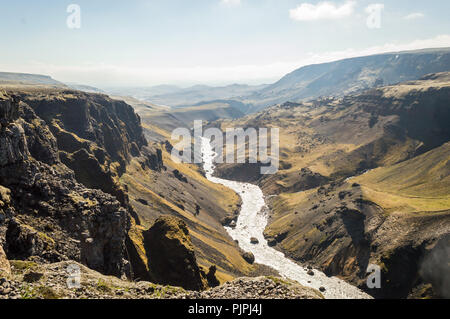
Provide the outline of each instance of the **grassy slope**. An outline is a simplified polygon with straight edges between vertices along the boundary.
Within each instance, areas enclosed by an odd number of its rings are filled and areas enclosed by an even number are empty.
[[[362,185],[365,196],[371,200],[378,203],[387,211],[401,211],[405,212],[422,211],[440,211],[450,209],[450,143],[447,143],[440,147],[422,155],[407,161],[391,166],[378,168],[351,180]]]

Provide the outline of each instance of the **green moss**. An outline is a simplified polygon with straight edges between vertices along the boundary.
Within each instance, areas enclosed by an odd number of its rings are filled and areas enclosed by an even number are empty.
[[[169,296],[174,294],[175,293],[181,293],[185,291],[182,288],[170,286],[155,286],[154,296],[157,298],[159,298],[163,299],[168,297]]]
[[[426,300],[431,299],[433,299],[434,292],[433,294],[433,288],[432,284],[424,284],[416,293],[416,294],[418,297],[418,298]]]
[[[52,248],[54,248],[56,245],[55,241],[53,239],[47,235],[41,232],[38,232],[38,236],[43,242],[47,243],[48,246]]]
[[[10,263],[12,270],[21,273],[26,272],[26,271],[35,269],[39,266],[36,263],[28,261],[12,260]]]
[[[106,293],[110,293],[112,290],[111,284],[110,286],[105,280],[99,279],[99,281],[97,283],[97,289],[101,291]]]
[[[264,278],[266,278],[273,281],[274,283],[279,284],[290,286],[292,284],[290,283],[289,282],[277,277],[271,276],[267,276]]]
[[[47,244],[48,247],[53,248],[57,245],[56,244],[54,240],[50,237],[44,233],[38,231],[32,227],[28,225],[23,224],[22,227],[26,228],[33,232],[37,233],[38,236],[41,241]]]
[[[36,291],[35,291],[34,287],[33,287],[29,285],[22,285],[22,286],[20,289],[20,294],[22,299],[36,299],[37,297]]]
[[[20,294],[22,299],[49,299],[47,300],[55,299],[59,299],[62,297],[56,293],[52,288],[45,286],[40,286],[36,287],[31,285],[24,284],[20,289]]]
[[[49,300],[56,299],[60,299],[60,297],[52,288],[44,286],[42,286],[37,288],[37,293],[40,298],[47,299],[51,299]]]
[[[323,244],[327,239],[327,235],[325,234],[323,234],[319,242],[319,244]]]

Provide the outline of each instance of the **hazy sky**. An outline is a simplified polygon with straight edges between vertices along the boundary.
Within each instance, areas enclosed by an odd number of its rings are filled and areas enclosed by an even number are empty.
[[[128,86],[166,84],[186,85],[200,83],[215,84],[272,82],[302,65],[373,53],[430,47],[450,46],[450,0],[386,0],[324,1],[304,0],[74,0],[69,1],[59,0],[0,0],[0,71],[21,72],[48,74],[59,80],[88,84],[102,87],[124,85]],[[67,25],[67,6],[77,3],[81,9],[81,29],[70,29]],[[367,22],[370,10],[375,3],[377,8],[382,8],[379,29]]]

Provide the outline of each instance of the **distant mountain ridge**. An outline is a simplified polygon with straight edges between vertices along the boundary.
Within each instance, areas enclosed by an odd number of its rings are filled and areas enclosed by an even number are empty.
[[[450,71],[450,48],[430,49],[381,54],[347,59],[327,63],[304,66],[288,74],[275,83],[251,94],[239,101],[254,105],[253,112],[258,111],[268,106],[289,101],[295,102],[309,100],[324,96],[340,96],[378,86],[389,85],[411,80],[416,80],[427,74],[441,72]]]
[[[197,85],[187,88],[165,85],[147,88],[139,88],[129,89],[127,93],[120,89],[122,95],[127,94],[152,103],[174,107],[185,107],[200,104],[207,104],[211,101],[222,100],[233,100],[241,102],[248,107],[240,111],[247,113],[257,112],[269,106],[289,101],[297,102],[332,96],[342,96],[379,86],[390,85],[411,80],[416,80],[428,74],[450,71],[450,48],[442,48],[386,53],[345,59],[326,63],[309,65],[300,68],[286,75],[276,82],[270,85],[255,86],[236,84],[220,87],[213,87],[205,85]]]
[[[13,83],[33,85],[49,85],[65,87],[66,85],[61,82],[55,80],[51,77],[46,75],[34,74],[20,73],[4,72],[0,72],[0,83]]]
[[[129,96],[158,105],[166,105],[172,107],[187,107],[202,104],[209,104],[213,101],[224,100],[242,102],[246,107],[239,110],[245,113],[252,113],[257,112],[269,106],[289,101],[296,102],[312,100],[321,97],[342,96],[372,88],[418,79],[428,74],[450,71],[450,48],[440,48],[388,53],[345,59],[326,63],[304,66],[286,75],[278,81],[270,85],[263,84],[254,86],[243,84],[234,84],[218,87],[203,85],[196,85],[186,88],[170,85],[161,85],[150,87],[138,87],[104,88],[105,93],[120,96]],[[35,85],[49,85],[63,87],[68,86],[48,76],[31,74],[0,72],[0,83],[8,83]],[[73,88],[90,92],[104,92],[98,89],[82,85],[68,85]]]
[[[95,87],[87,85],[80,84],[74,83],[66,83],[66,85],[72,89],[89,93],[105,93],[104,91]]]
[[[131,88],[118,88],[106,90],[109,93],[119,95],[129,95],[148,102],[160,105],[165,105],[173,107],[184,107],[196,105],[205,101],[209,103],[209,102],[217,100],[227,100],[232,99],[236,100],[251,93],[265,88],[268,85],[260,85],[254,86],[243,84],[233,84],[225,86],[216,87],[205,85],[196,85],[186,88],[182,88],[169,85],[162,85],[153,87]]]

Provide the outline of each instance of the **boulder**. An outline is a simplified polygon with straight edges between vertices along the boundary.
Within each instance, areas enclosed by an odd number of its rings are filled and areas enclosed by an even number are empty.
[[[254,253],[248,252],[246,252],[242,254],[242,256],[249,264],[253,264],[255,262],[255,258],[253,254]]]
[[[221,224],[225,227],[236,227],[236,217],[231,215],[227,215],[221,219]],[[234,224],[234,226],[231,225]]]
[[[277,240],[272,238],[270,239],[268,239],[268,245],[269,247],[273,247],[277,245]]]
[[[30,283],[34,283],[40,281],[43,277],[45,275],[41,272],[31,270],[24,274],[23,278],[24,282]]]
[[[259,244],[259,240],[257,238],[253,237],[250,239],[251,244],[255,244],[253,245]]]
[[[188,181],[186,177],[180,172],[178,171],[180,170],[174,170],[173,173],[174,177],[178,179],[180,181],[186,183],[188,183]]]

